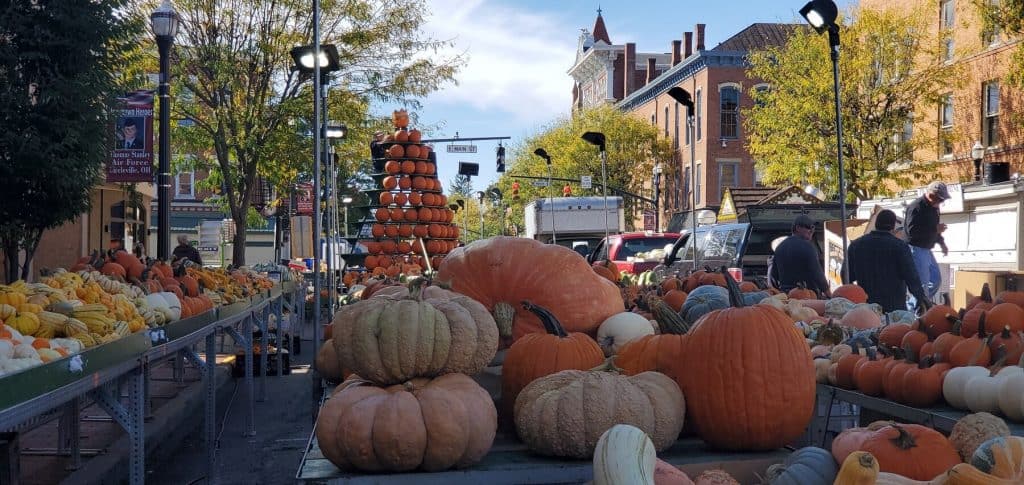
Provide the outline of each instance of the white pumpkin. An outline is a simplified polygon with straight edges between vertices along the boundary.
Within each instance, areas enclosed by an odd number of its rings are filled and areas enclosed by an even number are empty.
[[[170,315],[168,318],[169,321],[175,321],[180,319],[181,315],[181,304],[179,299],[175,293],[171,292],[162,292],[157,293],[166,300],[168,309],[170,310]]]
[[[615,355],[621,347],[631,341],[647,335],[654,335],[654,329],[648,319],[636,313],[630,312],[620,312],[608,318],[598,327],[597,340],[604,352],[605,356]]]
[[[653,485],[656,459],[656,453],[652,440],[641,430],[628,424],[617,424],[603,433],[598,442],[594,453],[593,464],[594,485],[620,485],[624,484]]]
[[[999,393],[1005,379],[997,376],[995,372],[990,372],[985,375],[980,375],[969,379],[966,384],[964,397],[968,408],[974,412],[999,413]]]
[[[1004,415],[1014,421],[1024,421],[1024,374],[1019,374],[1004,378],[998,396],[999,408]]]
[[[22,358],[37,359],[39,358],[38,352],[36,350],[32,345],[22,343],[17,345],[14,347],[13,358],[18,359]]]
[[[967,400],[965,395],[968,382],[975,377],[987,376],[991,373],[986,367],[978,366],[966,366],[952,369],[948,371],[943,381],[943,398],[953,407],[959,409],[968,409],[967,404]]]

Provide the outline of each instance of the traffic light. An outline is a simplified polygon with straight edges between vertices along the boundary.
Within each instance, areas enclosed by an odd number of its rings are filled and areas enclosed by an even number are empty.
[[[562,191],[563,191],[563,196],[566,197],[570,197],[572,192],[569,184],[565,184]]]
[[[511,187],[512,189],[512,196],[514,200],[518,200],[519,199],[519,195],[520,185],[518,182],[513,182]]]
[[[497,172],[501,173],[505,172],[505,147],[499,144],[496,150],[497,156],[496,154]]]

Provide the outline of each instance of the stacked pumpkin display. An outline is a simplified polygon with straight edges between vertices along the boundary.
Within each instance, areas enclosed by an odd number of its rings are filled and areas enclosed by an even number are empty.
[[[409,128],[408,113],[404,110],[395,110],[392,117],[396,131],[384,139],[385,154],[384,173],[374,175],[380,184],[380,189],[367,192],[371,199],[371,214],[375,221],[370,224],[370,238],[361,240],[368,253],[364,263],[371,276],[383,275],[394,277],[438,267],[444,255],[458,246],[459,228],[451,223],[454,217],[437,175],[437,167],[430,157],[431,146],[421,143],[421,131]],[[424,257],[424,253],[429,256],[429,261]]]
[[[493,359],[498,347],[498,330],[495,321],[481,304],[466,296],[433,287],[424,288],[425,280],[416,278],[409,287],[379,292],[372,297],[344,307],[334,316],[331,335],[317,359],[317,367],[320,372],[354,373],[340,385],[322,407],[315,431],[323,455],[341,469],[371,472],[437,471],[469,466],[483,458],[491,447],[497,428],[497,413],[491,396],[469,376],[478,373]]]

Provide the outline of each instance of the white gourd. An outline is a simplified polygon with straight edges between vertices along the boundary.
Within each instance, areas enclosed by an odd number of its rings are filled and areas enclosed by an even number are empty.
[[[176,321],[180,319],[181,313],[181,304],[179,299],[175,293],[171,292],[162,292],[157,293],[166,300],[168,309],[171,311],[168,317],[168,321]]]
[[[630,312],[621,312],[608,318],[598,327],[597,340],[604,352],[605,356],[610,356],[616,354],[622,346],[631,341],[647,335],[654,335],[654,330],[648,319],[636,313]]]
[[[980,366],[969,366],[950,369],[943,380],[943,398],[953,407],[959,409],[967,409],[967,403],[965,394],[967,385],[972,378],[982,376],[988,376],[990,372],[987,368]]]
[[[622,484],[639,485],[654,485],[654,476],[656,453],[653,443],[643,431],[631,425],[618,424],[604,432],[597,443],[593,460],[594,485],[618,485]]]
[[[999,413],[999,392],[1004,380],[1005,379],[994,375],[988,374],[974,377],[968,380],[965,390],[965,398],[967,406],[973,412]]]
[[[999,407],[1003,414],[1012,420],[1017,421],[1024,421],[1024,374],[1006,377],[1002,384],[998,397]]]
[[[14,349],[13,358],[18,359],[26,358],[33,359],[38,359],[39,357],[37,352],[35,348],[30,345],[22,343],[15,346]]]
[[[0,339],[0,360],[11,359],[14,355],[14,345],[8,340],[4,339]]]

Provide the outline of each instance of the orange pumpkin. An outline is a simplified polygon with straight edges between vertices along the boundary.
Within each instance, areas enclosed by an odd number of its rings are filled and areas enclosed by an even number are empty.
[[[404,128],[408,127],[409,122],[408,113],[404,108],[399,110],[394,110],[392,114],[392,119],[393,123],[396,128]]]
[[[413,235],[418,238],[423,238],[428,236],[428,225],[424,224],[416,224],[413,229]]]
[[[396,145],[389,146],[387,153],[390,158],[401,158],[405,156],[405,151],[403,145]]]
[[[428,169],[427,166],[428,166],[427,162],[423,161],[419,161],[415,162],[416,167],[415,169],[415,173],[420,174],[427,174]]]
[[[373,224],[371,227],[371,235],[375,238],[385,237],[385,226],[382,224]],[[382,210],[381,208],[377,210]]]
[[[399,187],[403,190],[408,190],[411,188],[412,184],[411,178],[406,176],[407,177],[402,177],[398,182]]]
[[[399,226],[398,231],[398,236],[403,237],[412,237],[413,225],[409,224],[404,224]]]
[[[393,134],[393,138],[395,142],[403,143],[408,141],[408,132],[400,129]]]
[[[401,162],[401,172],[404,174],[411,174],[415,172],[415,162],[407,160]]]
[[[398,193],[396,194],[395,195],[394,200],[397,205],[402,206],[406,205],[408,198],[407,194],[403,193]]]
[[[410,208],[405,210],[404,215],[404,219],[415,223],[418,219],[418,210],[414,208]]]
[[[405,147],[405,156],[411,158],[420,158],[420,149],[418,145],[409,145]]]
[[[395,160],[388,160],[385,164],[384,168],[386,173],[392,175],[399,173],[401,170],[401,163]]]
[[[394,201],[393,194],[389,192],[381,192],[379,195],[379,203],[384,206],[386,206],[390,204]]]
[[[988,328],[996,330],[1005,327],[1009,327],[1012,332],[1020,331],[1024,330],[1024,311],[1021,307],[1011,303],[1000,303],[988,310],[986,316],[986,324]]]
[[[382,182],[383,186],[386,190],[393,190],[399,187],[399,183],[398,179],[395,175],[391,175],[384,178]]]
[[[897,474],[915,480],[929,480],[943,473],[961,462],[959,454],[947,438],[937,431],[928,427],[914,424],[894,424],[878,429],[863,441],[859,450],[869,452],[877,458],[880,471]]]
[[[398,236],[399,232],[399,225],[387,225],[384,230],[384,234],[386,237],[393,238]]]
[[[422,195],[418,192],[413,192],[408,195],[408,201],[410,205],[414,206],[418,206],[422,205]]]
[[[967,310],[971,310],[981,305],[983,310],[986,310],[994,306],[994,303],[990,288],[988,283],[983,283],[980,295],[972,297],[968,302],[965,309]]]
[[[832,297],[842,297],[856,304],[867,303],[867,295],[863,288],[856,284],[845,284],[838,287],[832,293]]]
[[[101,273],[107,276],[117,277],[122,279],[126,277],[126,271],[124,267],[117,263],[113,262],[106,262],[100,270]]]

